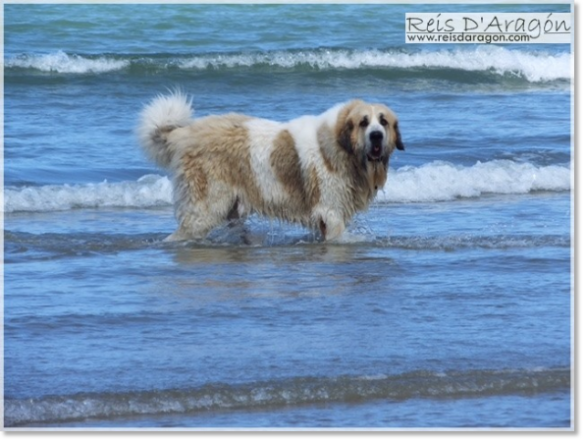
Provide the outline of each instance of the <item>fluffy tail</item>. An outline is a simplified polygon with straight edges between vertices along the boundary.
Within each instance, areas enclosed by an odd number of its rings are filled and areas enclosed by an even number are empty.
[[[159,95],[149,104],[142,111],[139,125],[137,129],[137,134],[140,142],[147,155],[160,166],[165,167],[169,167],[172,159],[173,153],[171,146],[167,142],[167,136],[172,130],[189,124],[192,120],[192,104],[190,99],[180,92],[175,92],[170,95]]]

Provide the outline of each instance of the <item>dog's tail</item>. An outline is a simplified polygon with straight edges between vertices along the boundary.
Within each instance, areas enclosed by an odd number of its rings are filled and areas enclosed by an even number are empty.
[[[137,134],[140,142],[147,155],[159,165],[163,167],[169,167],[173,156],[173,150],[167,141],[168,136],[172,130],[188,125],[192,120],[192,102],[183,93],[176,91],[169,95],[159,95],[149,104],[143,110],[140,117],[140,122],[137,129]]]

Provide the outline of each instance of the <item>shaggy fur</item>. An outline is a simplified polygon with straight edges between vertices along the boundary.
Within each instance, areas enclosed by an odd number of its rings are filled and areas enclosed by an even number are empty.
[[[370,104],[357,100],[338,105],[317,116],[304,116],[284,123],[237,114],[216,115],[193,119],[191,103],[183,94],[156,97],[142,112],[138,135],[147,154],[159,165],[170,170],[173,175],[175,213],[180,227],[166,240],[181,240],[205,237],[211,229],[230,219],[241,218],[252,212],[275,218],[298,223],[320,232],[326,240],[334,239],[344,231],[346,224],[357,211],[366,209],[378,191],[386,182],[389,159],[394,149],[404,150],[395,114],[382,104]]]

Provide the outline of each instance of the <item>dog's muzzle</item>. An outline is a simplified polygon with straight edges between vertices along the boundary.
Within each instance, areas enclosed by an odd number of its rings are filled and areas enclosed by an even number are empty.
[[[383,145],[384,133],[380,131],[376,130],[369,133],[370,144],[370,148],[367,154],[369,161],[380,161],[383,153]]]

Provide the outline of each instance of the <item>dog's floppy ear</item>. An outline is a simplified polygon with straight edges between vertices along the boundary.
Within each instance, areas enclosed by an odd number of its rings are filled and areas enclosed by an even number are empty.
[[[398,150],[404,151],[405,147],[402,140],[401,134],[398,127],[397,121],[394,125],[395,137],[395,145]]]
[[[336,125],[334,130],[337,143],[347,152],[350,154],[354,154],[354,149],[353,132],[355,128],[355,123],[351,117],[351,113],[354,108],[362,102],[359,100],[353,100],[345,105],[340,111],[337,118]]]
[[[351,119],[348,119],[342,127],[340,131],[338,132],[337,141],[340,146],[349,153],[353,153],[352,138],[352,132],[354,128],[354,125]]]

